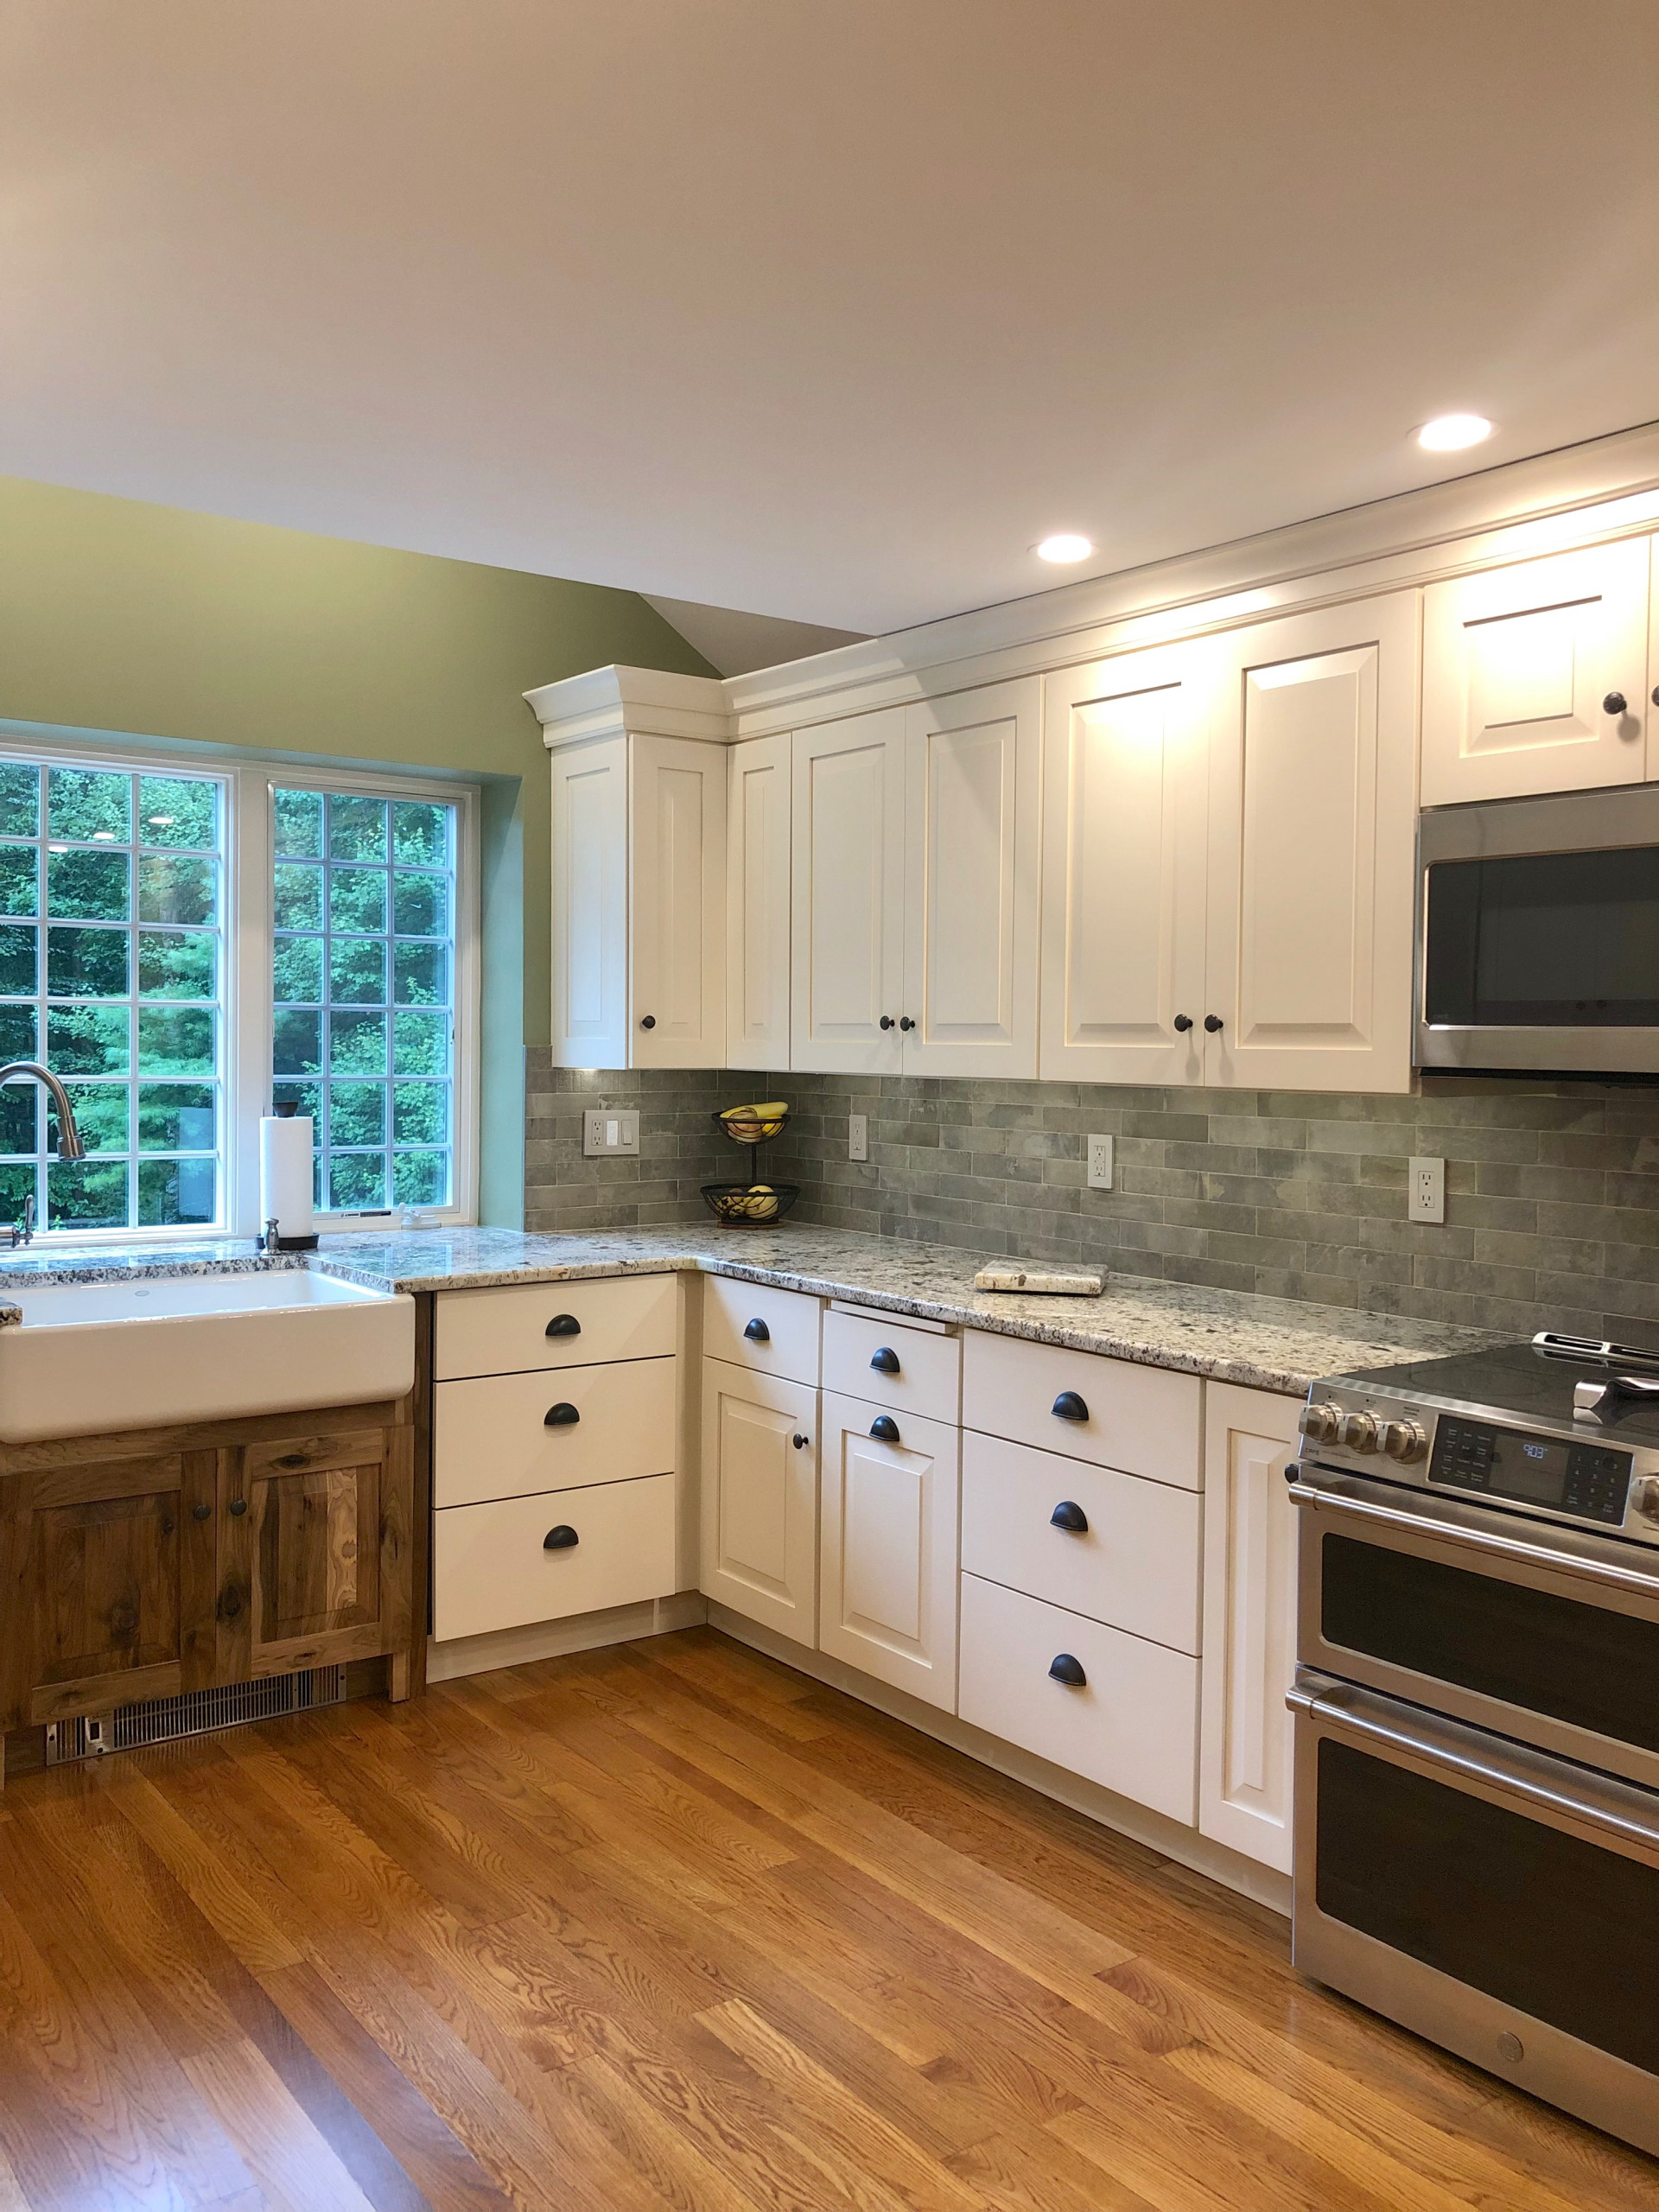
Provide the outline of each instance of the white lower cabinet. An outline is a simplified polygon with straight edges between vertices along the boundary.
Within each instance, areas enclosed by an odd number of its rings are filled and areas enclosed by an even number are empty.
[[[1204,1630],[1205,1658],[1198,1825],[1203,1834],[1285,1873],[1292,1864],[1293,1721],[1284,1702],[1295,1669],[1296,1535],[1283,1469],[1296,1450],[1298,1402],[1284,1396],[1212,1382],[1207,1385]]]
[[[818,1467],[817,1396],[810,1386],[707,1358],[702,1364],[702,1416],[701,1588],[706,1596],[810,1649],[817,1643]]]
[[[1195,1818],[1198,1664],[1195,1658],[966,1573],[961,1578],[961,1719],[1188,1826]],[[1051,1670],[1063,1659],[1071,1662],[1062,1680]]]
[[[433,1502],[438,1509],[671,1471],[676,1465],[676,1359],[668,1357],[442,1382],[434,1389]]]
[[[819,1646],[824,1652],[949,1712],[956,1704],[959,1431],[951,1425],[825,1392],[822,1409]]]
[[[666,1475],[440,1510],[434,1516],[433,1556],[434,1637],[441,1642],[469,1637],[670,1595],[675,1587],[675,1478]]]

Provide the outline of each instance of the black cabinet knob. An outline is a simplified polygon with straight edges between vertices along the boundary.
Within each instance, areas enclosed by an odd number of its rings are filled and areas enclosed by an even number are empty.
[[[550,1529],[543,1540],[543,1549],[556,1550],[573,1548],[578,1544],[579,1537],[575,1529],[568,1524],[560,1524]]]
[[[654,1029],[656,1023],[656,1017],[648,1014],[642,1017],[639,1025],[642,1029],[648,1031]]]
[[[895,1444],[899,1441],[899,1432],[896,1423],[889,1415],[879,1415],[873,1421],[868,1433],[872,1438]]]
[[[810,1442],[810,1437],[804,1433],[795,1433],[791,1439],[794,1449],[799,1450],[806,1447]]]
[[[239,1518],[245,1516],[248,1510],[248,1501],[244,1497],[238,1497],[230,1501],[228,1511],[234,1517]]]
[[[901,1032],[909,1032],[914,1029],[917,1026],[913,1019],[906,1016],[900,1018],[899,1025]]]
[[[895,1026],[893,1018],[884,1014],[880,1019],[879,1027],[883,1032],[890,1030]]]
[[[1051,1525],[1072,1533],[1087,1533],[1089,1527],[1087,1516],[1083,1509],[1074,1502],[1064,1501],[1057,1504],[1051,1516]]]
[[[1203,1027],[1208,1033],[1214,1034],[1220,1033],[1224,1027],[1223,1018],[1212,1014],[1205,1016]]]
[[[1651,701],[1654,705],[1659,706],[1659,685],[1656,685],[1651,695]]]
[[[1055,1417],[1071,1421],[1086,1421],[1090,1417],[1089,1409],[1085,1401],[1075,1391],[1066,1390],[1061,1392],[1053,1402],[1052,1411]]]
[[[198,1522],[206,1522],[211,1516],[212,1507],[205,1502],[195,1505],[193,1509],[193,1516]]]
[[[544,1427],[575,1425],[580,1421],[580,1414],[575,1405],[567,1402],[560,1402],[550,1408],[544,1417]]]
[[[1173,1016],[1173,1026],[1177,1033],[1185,1033],[1193,1027],[1192,1018],[1184,1014]]]
[[[1625,695],[1617,690],[1611,690],[1605,696],[1602,703],[1604,712],[1610,715],[1623,716],[1628,710],[1628,703]]]
[[[887,1374],[898,1374],[900,1370],[900,1363],[898,1355],[891,1347],[881,1347],[875,1351],[870,1359],[869,1365],[873,1370]]]
[[[749,1320],[743,1332],[746,1339],[758,1343],[766,1343],[771,1341],[771,1333],[767,1323],[762,1319],[757,1317]]]
[[[547,1338],[573,1337],[582,1334],[580,1321],[569,1313],[555,1315],[547,1324],[544,1333]]]
[[[1086,1686],[1087,1679],[1085,1670],[1074,1656],[1062,1652],[1054,1657],[1048,1670],[1050,1678],[1068,1687],[1078,1688]]]

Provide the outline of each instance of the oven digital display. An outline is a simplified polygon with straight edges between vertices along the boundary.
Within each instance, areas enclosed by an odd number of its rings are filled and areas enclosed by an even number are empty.
[[[1631,1465],[1631,1454],[1585,1443],[1571,1443],[1475,1422],[1442,1419],[1439,1423],[1430,1468],[1431,1481],[1549,1508],[1618,1526],[1624,1522]]]

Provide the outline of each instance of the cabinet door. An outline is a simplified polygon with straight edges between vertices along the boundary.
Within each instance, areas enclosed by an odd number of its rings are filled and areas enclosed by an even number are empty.
[[[1425,594],[1421,791],[1425,806],[1641,781],[1645,772],[1643,733],[1650,709],[1645,687],[1649,543],[1634,538],[1431,586]],[[1622,695],[1626,711],[1609,713],[1604,702]]]
[[[901,1065],[899,1029],[903,976],[903,837],[905,709],[895,707],[796,734],[793,741],[791,826],[791,1068],[808,1071],[897,1073]]]
[[[623,1068],[627,1062],[627,740],[622,737],[552,753],[552,917],[553,1046],[556,1064],[564,1066]]]
[[[741,743],[731,749],[728,791],[728,1066],[783,1071],[790,1066],[790,894],[791,737],[785,734]]]
[[[1204,1017],[1221,1026],[1205,1036],[1205,1075],[1211,1084],[1375,1092],[1408,1090],[1411,1080],[1417,606],[1409,593],[1253,626],[1221,641],[1211,773],[1209,918]]]
[[[219,1606],[218,1680],[237,1681],[399,1651],[409,1645],[411,1600],[412,1427],[399,1427],[308,1435],[232,1448],[220,1454],[222,1573]]]
[[[1040,679],[1033,677],[912,707],[906,711],[905,809],[905,960],[901,1027],[904,1071],[921,1076],[1033,1077],[1037,1072],[1037,936],[1039,849]]]
[[[1124,1083],[1191,1084],[1201,1079],[1205,901],[1204,846],[1209,646],[1202,644],[1119,657],[1046,678],[1040,1074],[1045,1077]]]
[[[213,1453],[186,1452],[9,1475],[0,1485],[0,1730],[41,1724],[203,1687],[212,1679],[214,1585]]]
[[[809,1387],[705,1358],[702,1373],[702,1588],[704,1594],[810,1648],[816,1644],[818,1430],[817,1392]]]
[[[719,1067],[725,1058],[726,820],[727,747],[693,741],[640,735],[631,738],[629,1066]]]
[[[1288,1398],[1211,1382],[1206,1386],[1205,1575],[1198,1821],[1201,1833],[1287,1873],[1291,1868],[1292,1723],[1284,1701],[1294,1676],[1296,1581],[1295,1531],[1283,1470],[1295,1450],[1297,1402]]]
[[[874,1405],[825,1392],[822,1414],[819,1646],[823,1650],[929,1703],[954,1712],[956,1698],[959,1432],[954,1427],[911,1415],[894,1417]],[[897,1441],[870,1435],[878,1419],[898,1428]]]

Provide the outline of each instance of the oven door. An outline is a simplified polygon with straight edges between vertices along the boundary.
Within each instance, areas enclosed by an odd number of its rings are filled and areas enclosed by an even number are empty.
[[[1289,1700],[1296,1717],[1294,1958],[1299,1968],[1506,2079],[1654,2153],[1659,2144],[1659,1796],[1381,1696],[1301,1670]]]
[[[1304,1463],[1290,1493],[1300,1510],[1297,1658],[1302,1665],[1397,1696],[1659,1789],[1659,1559],[1631,1544]]]

